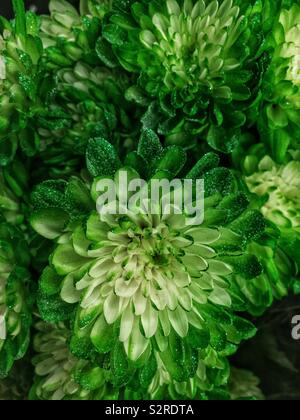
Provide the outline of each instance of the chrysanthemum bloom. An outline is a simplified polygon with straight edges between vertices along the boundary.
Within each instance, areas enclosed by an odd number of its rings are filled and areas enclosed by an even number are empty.
[[[30,399],[49,400],[99,400],[104,399],[107,391],[105,371],[99,367],[92,367],[89,362],[81,361],[71,354],[68,347],[68,342],[70,334],[70,330],[62,323],[56,325],[40,322],[36,324],[37,333],[34,338],[34,349],[37,354],[32,361],[35,367],[35,382],[30,392]]]
[[[91,190],[75,177],[69,184],[63,181],[50,181],[40,185],[32,195],[36,210],[31,219],[34,230],[50,239],[57,239],[59,243],[51,258],[51,264],[42,275],[40,283],[40,309],[44,317],[49,320],[57,319],[57,312],[52,309],[59,306],[63,316],[76,308],[76,316],[71,343],[72,351],[86,355],[93,346],[101,353],[107,353],[121,342],[128,359],[142,363],[148,360],[154,348],[158,349],[169,371],[181,381],[194,374],[202,338],[206,336],[206,346],[211,345],[215,350],[223,351],[229,343],[236,344],[254,334],[253,326],[235,315],[233,311],[245,308],[245,303],[240,297],[240,292],[231,280],[232,273],[236,273],[249,279],[260,274],[261,268],[254,256],[244,252],[244,246],[264,230],[264,221],[259,212],[247,211],[248,202],[236,189],[235,181],[229,170],[215,167],[219,161],[215,155],[206,155],[187,175],[191,180],[203,175],[205,183],[205,219],[203,225],[187,226],[185,214],[159,214],[131,212],[127,215],[99,215],[91,198],[97,199],[96,187],[99,177],[114,176],[121,164],[111,145],[102,139],[93,139],[88,144],[87,163],[90,173],[96,178]],[[174,146],[163,151],[158,138],[151,132],[146,130],[141,137],[138,151],[128,156],[125,163],[131,162],[132,169],[127,168],[129,178],[139,178],[136,167],[143,171],[150,170],[150,177],[175,177],[185,164],[184,151]],[[185,357],[179,362],[176,354],[170,353],[170,348],[175,345],[177,339]]]
[[[263,90],[265,95],[265,99],[263,111],[259,123],[263,141],[267,142],[269,152],[278,163],[283,163],[287,149],[299,145],[300,141],[300,34],[300,6],[292,1],[287,1],[281,13],[278,21],[272,32],[273,38],[271,43],[274,49],[273,58],[270,68],[265,77]],[[287,4],[291,4],[289,9]]]
[[[47,118],[40,119],[38,133],[41,139],[41,146],[42,150],[40,157],[49,168],[50,174],[56,177],[60,174],[75,173],[76,169],[80,170],[81,158],[85,154],[88,138],[100,136],[107,138],[115,145],[121,145],[125,148],[131,145],[138,129],[139,124],[135,117],[135,111],[130,103],[124,97],[124,92],[129,85],[128,77],[124,72],[119,74],[107,68],[92,66],[79,61],[73,66],[56,71],[56,94],[50,109],[56,110],[62,116],[61,120],[62,124],[57,125]]]
[[[277,164],[266,154],[266,150],[263,144],[258,144],[247,150],[243,148],[235,152],[233,157],[237,166],[242,169],[245,181],[251,193],[252,205],[260,209],[268,221],[268,227],[264,235],[259,241],[253,242],[249,245],[249,252],[253,253],[258,256],[264,268],[263,274],[250,282],[246,282],[242,279],[238,280],[239,287],[243,290],[252,305],[251,312],[258,316],[273,303],[274,299],[280,299],[288,294],[288,290],[294,282],[296,277],[300,260],[299,250],[299,209],[300,165],[299,152],[289,151],[284,164]]]
[[[14,157],[19,142],[22,148],[28,155],[32,155],[36,145],[37,139],[34,135],[34,130],[27,128],[28,122],[35,116],[40,105],[45,102],[43,95],[39,90],[41,86],[41,76],[39,64],[43,50],[41,42],[37,36],[39,28],[37,16],[31,12],[25,13],[23,0],[16,0],[13,2],[16,15],[15,20],[10,22],[3,19],[1,27],[0,42],[0,132],[1,146],[0,151],[1,163],[5,164]],[[43,73],[43,79],[45,82],[45,76]]]
[[[40,34],[45,50],[47,68],[52,69],[56,69],[62,67],[67,67],[80,60],[85,61],[91,65],[98,61],[95,49],[95,45],[98,38],[100,36],[101,22],[106,13],[108,13],[111,7],[109,0],[81,0],[79,11],[67,1],[63,0],[50,0],[49,5],[50,15],[45,15],[41,16],[41,21]]]
[[[0,377],[5,377],[11,369],[14,361],[23,357],[27,349],[29,342],[29,332],[31,321],[30,305],[31,301],[29,296],[28,285],[30,279],[30,275],[26,268],[29,263],[29,253],[27,244],[21,231],[4,221],[1,215],[0,230],[1,243],[0,262]]]
[[[127,97],[139,104],[148,108],[143,120],[145,127],[158,128],[159,132],[168,136],[169,142],[185,141],[191,143],[192,139],[208,136],[208,140],[211,146],[219,150],[228,152],[233,149],[238,140],[239,128],[246,123],[245,111],[257,96],[263,64],[257,53],[263,39],[263,32],[261,23],[262,13],[261,6],[257,3],[253,6],[251,1],[227,0],[185,0],[145,1],[130,2],[131,7],[120,6],[117,1],[113,7],[114,11],[109,22],[103,26],[103,40],[98,42],[98,52],[105,59],[105,51],[109,51],[107,42],[112,44],[114,52],[122,66],[130,72],[136,73],[138,83],[127,91]]]
[[[300,154],[297,152],[292,154],[295,157],[285,164],[276,164],[269,156],[265,156],[260,162],[258,166],[258,171],[245,179],[250,191],[260,196],[268,195],[268,199],[262,208],[262,212],[266,218],[270,220],[274,223],[283,228],[292,228],[300,233],[300,197],[299,193],[300,189]]]

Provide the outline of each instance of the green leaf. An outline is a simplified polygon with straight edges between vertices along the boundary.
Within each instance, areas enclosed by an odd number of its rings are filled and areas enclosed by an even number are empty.
[[[83,215],[87,214],[94,209],[94,203],[91,197],[88,189],[86,185],[83,181],[76,177],[72,177],[68,184],[66,188],[65,194],[66,204],[69,210],[73,213],[83,214]]]
[[[271,143],[272,154],[274,158],[277,163],[283,163],[286,156],[287,151],[289,147],[291,139],[289,134],[288,131],[280,129],[276,129],[278,130],[274,130],[272,138],[272,145]]]
[[[5,378],[8,374],[13,365],[14,359],[12,345],[10,341],[6,340],[0,352],[0,379],[1,379]]]
[[[235,274],[240,274],[246,279],[250,279],[254,278],[258,276],[263,272],[263,268],[258,259],[256,255],[246,254],[245,255],[239,256],[229,257],[231,256],[225,256],[219,259],[232,266]]]
[[[53,180],[45,181],[34,188],[31,196],[32,204],[34,205],[35,209],[52,208],[64,209],[65,205],[65,191],[67,186],[67,182],[62,180]]]
[[[105,373],[102,368],[98,367],[95,367],[91,368],[89,363],[87,366],[83,367],[80,369],[81,366],[79,362],[79,368],[77,368],[74,375],[76,380],[85,390],[90,391],[98,390],[100,388],[105,384]],[[82,362],[85,363],[87,362]]]
[[[56,239],[62,234],[69,220],[69,216],[64,210],[51,208],[46,208],[34,212],[30,217],[30,221],[31,225],[36,232],[40,235],[46,238],[51,240]]]
[[[226,197],[222,200],[218,206],[219,211],[220,210],[228,210],[228,216],[227,223],[228,223],[234,220],[238,217],[245,211],[248,206],[249,202],[245,194],[243,193],[238,193],[236,194],[232,194]]]
[[[16,27],[16,34],[21,36],[24,37],[26,36],[26,18],[24,2],[23,0],[12,0],[15,17]]]
[[[46,321],[51,323],[55,323],[65,321],[71,318],[74,312],[75,306],[63,302],[59,295],[50,295],[52,296],[47,295],[41,291],[38,291],[37,302],[40,316],[41,315],[42,319]]]
[[[96,43],[95,50],[97,54],[100,59],[107,67],[112,68],[116,68],[118,65],[118,61],[116,57],[113,52],[111,47],[104,38],[98,38],[97,42]]]
[[[252,323],[245,319],[240,317],[234,316],[233,319],[233,325],[234,327],[242,337],[244,339],[248,339],[253,338],[256,334],[257,330],[255,326]]]
[[[39,284],[40,291],[45,295],[50,296],[56,295],[61,292],[60,291],[63,278],[57,274],[53,268],[49,266],[44,269],[44,270],[40,279]]]
[[[119,26],[114,24],[105,24],[103,27],[103,37],[110,43],[114,45],[119,46],[123,45],[127,38],[127,32]]]
[[[93,344],[96,348],[99,353],[106,353],[110,352],[113,348],[116,340],[116,336],[115,335],[114,330],[111,325],[107,324],[103,315],[101,315],[95,323],[91,333],[91,340]]]
[[[206,349],[208,346],[210,342],[210,335],[209,331],[205,329],[201,330],[194,327],[190,325],[189,328],[188,336],[187,337],[187,341],[193,349]]]
[[[220,193],[222,196],[231,194],[235,189],[235,180],[232,173],[229,169],[220,167],[221,168],[215,168],[203,175],[203,177],[205,188],[205,196],[207,197],[215,195]]]
[[[217,127],[212,125],[208,133],[207,138],[208,144],[214,149],[221,152],[226,153],[231,153],[239,143],[239,132],[235,130],[222,127]]]
[[[197,163],[190,171],[187,175],[185,179],[191,179],[195,180],[200,178],[207,172],[214,168],[218,167],[220,160],[219,156],[217,154],[213,153],[208,153],[202,157]]]
[[[167,171],[171,173],[174,177],[180,173],[180,172],[183,168],[186,162],[187,157],[185,152],[181,147],[175,146],[169,146],[171,147],[167,147],[164,151],[163,156],[159,163],[157,167],[157,172],[160,171]]]
[[[128,359],[125,352],[123,345],[119,342],[117,342],[114,347],[113,351],[111,353],[110,363],[111,367],[112,375],[112,381],[115,387],[120,387],[124,385],[130,380],[132,374],[130,367],[129,369]]]
[[[141,387],[145,388],[146,390],[150,385],[152,380],[157,371],[157,364],[156,359],[154,354],[153,353],[147,362],[141,369],[139,373],[139,380]]]
[[[145,161],[141,155],[139,155],[135,150],[127,155],[124,161],[125,166],[133,169],[137,171],[137,173],[146,178],[147,176],[147,165]]]
[[[57,247],[52,257],[52,263],[56,270],[59,275],[65,275],[75,271],[78,269],[82,268],[85,264],[89,263],[90,259],[81,256],[77,254],[71,244],[62,244]]]
[[[87,167],[90,173],[93,177],[102,176],[113,176],[117,170],[121,167],[121,163],[113,146],[109,142],[102,138],[95,138],[89,140],[87,148],[86,157]]]
[[[249,210],[241,215],[241,216],[229,225],[230,229],[239,234],[247,241],[258,238],[264,231],[266,226],[266,222],[265,222],[264,218],[260,212],[256,210]]]
[[[162,156],[163,152],[163,148],[158,137],[153,130],[149,129],[144,129],[141,135],[138,146],[138,155],[142,157],[147,165],[149,165],[152,171],[158,159]]]

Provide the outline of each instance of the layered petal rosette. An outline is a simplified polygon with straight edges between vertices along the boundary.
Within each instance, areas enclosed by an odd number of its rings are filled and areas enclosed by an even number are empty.
[[[0,230],[1,245],[0,258],[0,377],[5,377],[9,372],[15,361],[23,357],[27,349],[29,342],[29,334],[31,322],[31,300],[29,294],[29,290],[30,274],[27,269],[30,260],[28,246],[21,231],[4,221],[1,215]]]
[[[106,385],[106,375],[105,370],[97,366],[93,366],[88,362],[78,359],[71,354],[68,347],[68,342],[70,334],[70,330],[62,323],[56,325],[47,324],[39,321],[36,325],[37,333],[34,339],[34,349],[36,354],[33,358],[32,362],[35,367],[35,381],[30,393],[30,400],[103,400],[108,392]]]
[[[290,1],[285,2],[274,28],[272,32],[272,38],[270,42],[274,50],[272,57],[272,63],[265,77],[263,90],[265,99],[259,123],[259,127],[263,140],[267,146],[272,158],[278,163],[283,163],[287,151],[290,147],[294,148],[298,146],[300,142],[300,120],[299,116],[300,110],[300,6],[298,2]]]
[[[299,152],[289,151],[286,155],[285,162],[279,165],[266,153],[266,149],[262,143],[249,147],[245,141],[245,147],[235,151],[233,158],[237,167],[241,168],[244,175],[245,187],[250,193],[249,197],[253,207],[259,209],[268,221],[268,227],[265,233],[260,239],[250,245],[250,251],[258,255],[264,267],[264,273],[259,277],[251,282],[238,281],[240,285],[253,305],[252,310],[257,316],[273,303],[274,298],[279,299],[287,295],[291,286],[297,283],[296,279],[300,262],[299,255],[299,206],[298,202],[300,173],[299,158]]]
[[[0,150],[1,164],[6,165],[14,156],[19,143],[26,154],[32,156],[37,147],[38,140],[31,123],[36,116],[40,111],[41,104],[46,100],[42,92],[46,92],[42,88],[47,86],[46,78],[42,79],[41,67],[40,66],[43,49],[41,41],[38,36],[39,30],[39,18],[32,12],[25,13],[24,5],[22,0],[14,0],[13,3],[16,16],[15,20],[10,22],[2,18],[1,24],[0,43],[0,108],[1,112],[0,121],[0,132],[1,146]]]
[[[95,45],[100,34],[102,18],[111,10],[111,2],[108,0],[81,0],[79,12],[70,2],[64,0],[50,0],[49,5],[50,15],[42,15],[41,20],[40,35],[45,51],[45,56],[44,60],[48,69],[55,69],[67,67],[79,61],[84,61],[91,65],[97,62],[97,56],[95,50]]]
[[[282,228],[293,228],[297,231],[300,225],[300,199],[299,195],[300,185],[300,152],[291,152],[290,159],[286,164],[276,164],[269,156],[265,156],[258,164],[258,171],[246,178],[246,182],[251,192],[261,196],[268,195],[268,199],[261,209],[265,217]]]
[[[41,159],[51,170],[48,176],[58,177],[64,175],[69,175],[80,170],[89,138],[99,136],[107,138],[120,149],[129,148],[134,144],[139,125],[138,118],[134,118],[136,113],[132,106],[124,97],[124,92],[129,85],[129,81],[125,74],[120,75],[105,67],[93,67],[79,61],[72,67],[57,70],[56,81],[56,94],[51,107],[52,112],[62,116],[58,124],[47,117],[39,119],[38,133],[41,140]],[[66,156],[69,158],[66,166]]]
[[[149,1],[128,2],[129,6],[117,1],[113,5],[113,12],[109,20],[103,24],[103,39],[98,41],[98,54],[105,59],[109,44],[112,44],[113,50],[121,65],[128,71],[136,74],[136,84],[127,91],[127,97],[143,107],[148,107],[143,119],[144,127],[157,129],[172,143],[185,142],[191,145],[195,139],[208,140],[209,144],[216,149],[227,152],[231,151],[237,143],[241,127],[246,124],[246,110],[257,102],[261,75],[264,71],[266,57],[258,52],[264,40],[263,15],[263,8],[260,2],[232,0],[199,0],[167,0],[163,2]]]
[[[73,179],[70,184],[62,182],[46,182],[37,187],[33,195],[36,211],[31,220],[34,230],[51,239],[56,239],[58,244],[40,281],[40,309],[45,319],[54,320],[60,315],[51,308],[60,308],[62,317],[66,317],[75,309],[76,315],[71,342],[72,351],[86,357],[91,350],[106,354],[122,343],[122,350],[128,359],[142,366],[157,348],[169,372],[181,382],[196,374],[200,348],[209,346],[216,351],[233,351],[241,340],[254,335],[255,329],[249,322],[238,317],[234,312],[248,307],[233,279],[234,273],[249,279],[261,274],[261,266],[253,255],[245,252],[245,247],[255,236],[260,236],[264,228],[264,221],[259,212],[247,210],[248,203],[243,194],[239,193],[233,176],[229,170],[215,167],[219,161],[215,154],[208,154],[191,169],[187,176],[191,181],[203,176],[206,194],[204,223],[190,226],[186,214],[165,213],[159,201],[159,212],[143,211],[136,207],[129,208],[128,215],[97,213],[92,198],[98,200],[97,184],[103,177],[112,176],[118,182],[122,164],[109,143],[102,139],[94,139],[89,142],[87,154],[88,169],[95,179],[90,189],[81,181]],[[131,153],[126,159],[126,163],[131,162],[131,168],[124,169],[129,178],[138,180],[137,166],[142,171],[152,167],[148,179],[174,178],[185,165],[185,155],[182,149],[174,146],[163,150],[154,132],[146,131],[142,135],[137,152]],[[177,347],[181,350],[175,353],[170,349]],[[122,199],[119,192],[117,203]]]

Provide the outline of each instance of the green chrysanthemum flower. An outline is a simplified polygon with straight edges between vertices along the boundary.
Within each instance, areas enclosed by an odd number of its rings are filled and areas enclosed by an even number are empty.
[[[244,292],[252,304],[251,312],[257,315],[261,313],[272,304],[274,299],[280,299],[288,294],[288,290],[294,282],[298,272],[300,262],[299,247],[299,210],[297,190],[299,190],[297,178],[300,173],[299,152],[291,152],[285,163],[281,165],[274,162],[266,153],[265,147],[261,144],[256,145],[247,150],[247,138],[243,148],[237,149],[233,156],[236,166],[242,169],[246,185],[245,188],[251,192],[249,198],[252,202],[252,206],[259,209],[269,222],[267,231],[259,241],[253,242],[248,250],[258,256],[265,269],[262,275],[250,282],[238,281],[239,286]]]
[[[292,228],[300,232],[300,198],[299,194],[300,186],[300,153],[294,154],[295,159],[285,164],[280,165],[275,163],[269,156],[265,156],[260,162],[258,166],[258,171],[246,178],[246,182],[251,192],[261,196],[268,195],[268,199],[262,208],[262,212],[266,218],[270,220],[274,223],[283,228]]]
[[[233,312],[247,307],[232,279],[232,274],[237,273],[250,279],[260,274],[261,268],[254,256],[244,252],[244,246],[264,229],[264,221],[259,213],[246,210],[248,204],[244,197],[236,191],[235,182],[229,170],[215,167],[218,161],[216,155],[206,155],[187,175],[191,180],[203,175],[206,185],[206,214],[204,224],[197,226],[186,226],[186,217],[182,215],[142,214],[130,212],[128,216],[101,216],[93,209],[95,205],[90,197],[97,198],[95,190],[99,178],[95,179],[91,191],[79,180],[73,179],[69,185],[61,181],[41,183],[32,196],[37,209],[31,220],[34,228],[49,239],[57,239],[59,243],[51,259],[51,266],[45,270],[40,283],[40,309],[44,317],[49,320],[65,317],[76,308],[76,316],[71,343],[73,351],[86,355],[93,346],[101,353],[109,352],[120,340],[129,359],[143,363],[148,360],[154,348],[158,348],[169,372],[181,382],[194,375],[198,354],[197,349],[202,348],[202,339],[215,350],[221,351],[253,335],[255,330],[251,324],[237,317]],[[146,131],[141,137],[138,152],[129,155],[125,161],[142,170],[153,168],[147,177],[175,176],[185,164],[185,154],[180,148],[174,147],[163,150],[154,132]],[[89,142],[87,157],[88,168],[93,176],[113,175],[121,164],[111,145],[102,139],[94,139]],[[186,356],[179,363],[178,354],[170,354],[170,348],[175,345],[177,339]],[[126,169],[132,178],[140,177],[134,169]],[[52,309],[60,307],[61,314]]]
[[[37,35],[39,30],[39,21],[36,15],[30,11],[25,15],[24,5],[22,0],[16,0],[13,2],[16,15],[15,21],[11,23],[3,19],[1,27],[2,36],[0,38],[0,108],[1,112],[0,123],[0,136],[1,142],[0,157],[3,164],[7,164],[7,162],[13,158],[17,148],[18,142],[20,142],[21,146],[28,154],[32,153],[33,144],[36,139],[31,128],[26,129],[28,123],[36,114],[43,100],[43,98],[39,91],[41,84],[41,74],[39,64],[43,51],[42,44]]]
[[[37,354],[33,359],[33,363],[35,367],[36,379],[30,394],[30,399],[49,400],[99,400],[104,399],[108,390],[106,386],[106,374],[104,370],[97,366],[93,367],[87,362],[79,360],[71,354],[68,347],[68,343],[70,332],[64,324],[52,325],[39,322],[36,326],[38,331],[34,338],[34,349]]]
[[[300,7],[298,2],[289,1],[285,3],[285,7],[281,12],[277,23],[274,28],[272,42],[274,49],[272,62],[269,70],[266,75],[264,84],[265,100],[263,112],[259,124],[263,139],[267,143],[269,151],[277,162],[283,163],[287,149],[299,145],[300,139],[300,28]],[[290,8],[286,5],[289,4]]]
[[[299,152],[290,151],[284,164],[276,164],[269,156],[265,156],[258,164],[256,172],[246,178],[247,185],[252,193],[265,197],[261,210],[265,217],[275,224],[280,230],[281,234],[278,242],[278,246],[274,256],[274,268],[268,273],[272,276],[275,268],[279,272],[281,279],[285,279],[282,286],[278,285],[283,290],[290,287],[296,281],[295,277],[299,271],[300,263],[300,255],[299,251],[300,239],[300,203],[299,199],[300,179],[300,156]],[[279,293],[279,297],[284,296],[285,294]],[[267,262],[270,268],[271,261]]]
[[[22,232],[16,228],[1,220],[0,227],[1,246],[0,259],[0,377],[6,376],[13,364],[14,360],[22,358],[26,352],[29,341],[29,330],[31,321],[30,306],[30,300],[28,290],[28,286],[30,275],[26,268],[29,263],[29,253],[27,245]]]
[[[76,167],[80,168],[89,138],[99,136],[107,138],[119,148],[129,146],[134,142],[135,133],[139,127],[138,123],[134,124],[134,109],[124,98],[124,92],[129,84],[127,75],[118,74],[104,67],[92,67],[82,62],[79,62],[72,67],[59,70],[56,76],[56,94],[53,109],[61,110],[62,123],[57,126],[47,119],[40,120],[40,125],[38,132],[41,139],[42,151],[40,155],[42,159],[51,169],[51,175],[56,176],[63,173],[76,173]],[[68,168],[66,168],[66,155],[68,158]]]
[[[208,135],[209,144],[219,150],[228,152],[237,144],[239,129],[246,121],[245,111],[257,96],[262,60],[256,55],[263,39],[262,16],[262,8],[259,2],[254,5],[249,1],[230,0],[218,1],[167,0],[163,2],[149,1],[131,2],[131,7],[125,14],[116,1],[114,12],[108,24],[103,26],[103,40],[98,42],[98,53],[102,51],[104,57],[108,42],[113,45],[113,49],[121,64],[125,69],[138,75],[137,85],[128,90],[127,97],[144,106],[150,106],[143,120],[145,127],[158,128],[160,133],[166,135],[170,142],[186,141]]]
[[[80,0],[80,12],[66,0],[50,0],[49,5],[50,15],[43,15],[41,18],[41,30],[40,34],[45,50],[45,57],[44,61],[49,69],[56,69],[62,67],[68,67],[78,61],[85,61],[89,64],[92,65],[99,60],[95,51],[95,45],[100,33],[101,21],[111,8],[111,0]]]

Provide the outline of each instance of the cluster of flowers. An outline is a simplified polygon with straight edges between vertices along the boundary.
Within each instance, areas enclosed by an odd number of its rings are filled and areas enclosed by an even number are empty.
[[[49,15],[41,16],[26,10],[22,0],[13,0],[15,20],[0,19],[0,398],[56,400],[67,399],[215,399],[262,398],[256,378],[250,373],[231,368],[229,361],[242,342],[257,334],[252,320],[262,315],[275,301],[300,290],[298,271],[300,264],[300,0],[81,0],[79,9],[64,0],[50,0]],[[205,215],[202,225],[190,226],[185,223],[186,215],[130,213],[126,215],[99,215],[96,209],[98,181],[103,178],[117,179],[121,170],[141,179],[203,179],[205,187]],[[32,376],[27,365],[35,366]]]

